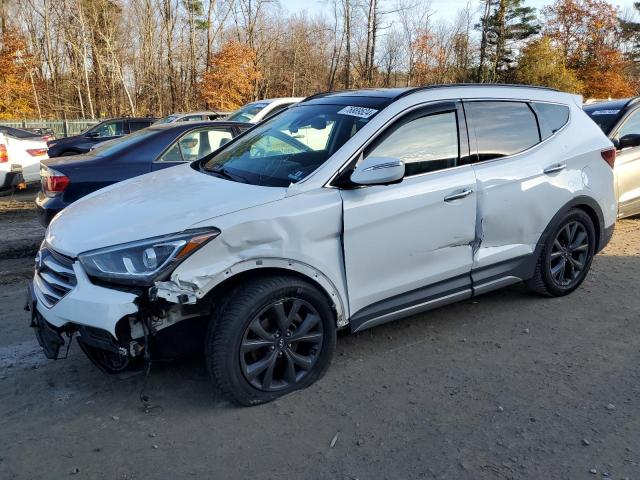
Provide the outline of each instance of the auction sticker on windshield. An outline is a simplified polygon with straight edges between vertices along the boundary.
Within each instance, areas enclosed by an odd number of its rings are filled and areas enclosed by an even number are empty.
[[[337,112],[339,114],[353,116],[361,118],[368,118],[375,114],[379,110],[363,107],[352,106],[348,106]]]

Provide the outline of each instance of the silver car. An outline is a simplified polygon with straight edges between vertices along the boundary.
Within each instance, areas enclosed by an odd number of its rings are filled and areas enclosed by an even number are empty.
[[[584,107],[585,112],[594,120],[615,145],[618,154],[612,159],[614,163],[615,185],[618,204],[618,218],[622,218],[640,214],[640,97],[592,103]]]

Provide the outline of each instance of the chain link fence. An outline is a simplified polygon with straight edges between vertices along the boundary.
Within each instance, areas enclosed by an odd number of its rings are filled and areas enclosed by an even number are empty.
[[[12,120],[0,121],[0,126],[5,126],[24,129],[41,128],[47,128],[53,130],[57,138],[70,136],[78,134],[90,126],[98,123],[98,120],[86,119],[62,120],[28,120]]]

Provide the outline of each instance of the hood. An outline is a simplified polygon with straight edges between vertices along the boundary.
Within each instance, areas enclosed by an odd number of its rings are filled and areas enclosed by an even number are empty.
[[[285,196],[287,189],[244,184],[223,179],[196,171],[188,164],[162,170],[127,180],[97,191],[73,203],[56,216],[50,224],[46,234],[46,240],[55,249],[66,255],[75,256],[85,251],[182,231],[198,223],[240,210],[279,200]],[[210,225],[215,226],[215,220]]]

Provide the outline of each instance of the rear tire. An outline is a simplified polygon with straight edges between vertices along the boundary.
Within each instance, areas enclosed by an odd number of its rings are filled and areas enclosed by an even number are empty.
[[[334,316],[326,297],[310,283],[293,276],[268,276],[249,281],[232,291],[218,318],[212,319],[207,333],[205,347],[205,359],[209,373],[223,394],[234,402],[246,406],[264,403],[292,392],[309,386],[324,375],[329,367],[336,343],[336,329]]]
[[[596,236],[593,221],[582,209],[572,209],[565,215],[551,231],[546,239],[538,260],[533,278],[527,282],[531,290],[544,295],[557,297],[566,295],[578,288],[585,278],[590,268],[595,251]]]

